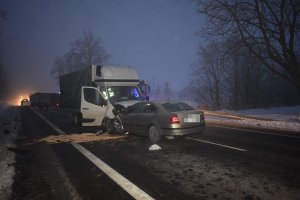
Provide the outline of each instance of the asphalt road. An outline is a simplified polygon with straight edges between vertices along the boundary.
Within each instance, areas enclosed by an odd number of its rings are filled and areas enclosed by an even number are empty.
[[[57,111],[44,111],[36,110],[43,116],[44,120],[30,108],[21,108],[21,115],[23,126],[17,140],[17,148],[12,150],[17,153],[15,166],[16,173],[12,199],[132,199],[136,198],[175,199],[300,199],[300,136],[292,136],[283,132],[253,131],[226,127],[208,126],[204,134],[191,136],[174,140],[163,140],[158,144],[162,149],[158,151],[149,151],[150,141],[146,138],[132,135],[126,136],[95,135],[98,127],[86,128],[79,128],[74,126],[65,114]],[[77,143],[85,151],[81,152],[76,148]],[[114,179],[115,171],[121,176]],[[105,168],[102,162],[106,163],[110,168]],[[86,133],[93,133],[92,136]]]

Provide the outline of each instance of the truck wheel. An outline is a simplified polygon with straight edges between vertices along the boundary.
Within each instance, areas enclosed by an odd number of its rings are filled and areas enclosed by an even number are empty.
[[[156,144],[160,141],[161,137],[161,134],[159,128],[156,127],[158,126],[152,125],[149,129],[149,138],[151,142],[151,143]]]
[[[108,133],[111,134],[113,133],[113,128],[111,119],[106,119],[105,122],[105,126]]]
[[[73,121],[76,126],[81,126],[82,124],[82,119],[80,115],[78,114],[73,114]]]

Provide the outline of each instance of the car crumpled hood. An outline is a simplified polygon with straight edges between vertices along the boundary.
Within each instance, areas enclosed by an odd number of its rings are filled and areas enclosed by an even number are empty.
[[[117,105],[118,104],[123,106],[127,108],[127,107],[135,104],[139,102],[143,102],[140,100],[129,100],[127,101],[123,101],[115,102],[114,105]]]

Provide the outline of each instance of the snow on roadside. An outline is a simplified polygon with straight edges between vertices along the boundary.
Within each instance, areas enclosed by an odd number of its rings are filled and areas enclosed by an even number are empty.
[[[287,107],[277,107],[265,109],[255,109],[235,111],[227,110],[222,110],[214,112],[210,111],[205,112],[206,116],[206,120],[208,123],[214,123],[228,125],[237,125],[242,126],[263,128],[272,129],[292,131],[300,133],[300,104],[299,106]]]
[[[300,105],[296,106],[292,106],[288,107],[289,106],[283,107],[273,107],[265,109],[251,109],[235,111],[227,110],[222,110],[216,112],[220,113],[230,114],[237,115],[248,116],[260,118],[265,118],[280,121],[295,122],[299,122],[300,124]]]
[[[245,119],[247,118],[241,119],[232,119],[224,117],[210,116],[206,115],[205,119],[208,124],[211,123],[215,123],[223,125],[233,125],[250,127],[263,128],[269,129],[284,130],[298,132],[300,133],[300,123],[293,122],[277,121],[271,121],[252,119]]]
[[[8,147],[15,147],[15,142],[16,136],[20,128],[19,117],[19,109],[16,107],[11,107],[0,105],[0,170],[0,178],[1,176],[0,183],[0,199],[9,199],[11,195],[13,182],[13,178],[15,173],[14,169],[15,157],[15,153],[7,150]]]

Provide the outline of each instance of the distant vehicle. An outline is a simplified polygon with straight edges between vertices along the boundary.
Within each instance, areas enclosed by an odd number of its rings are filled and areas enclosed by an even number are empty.
[[[110,132],[123,133],[123,128],[122,123],[117,113],[113,112],[117,106],[126,107],[134,104],[143,100],[143,98],[138,87],[139,81],[139,77],[136,71],[132,67],[111,66],[91,65],[85,69],[60,76],[60,86],[62,105],[63,110],[71,114],[74,122],[76,124],[84,126],[103,126]]]
[[[141,80],[138,85],[139,88],[141,92],[142,97],[147,101],[149,101],[150,95],[151,89],[150,91],[150,86],[146,81],[142,80]]]
[[[30,98],[31,106],[39,107],[41,109],[58,108],[60,107],[60,94],[56,93],[35,93],[31,95],[30,94]]]
[[[21,102],[21,106],[30,106],[30,101],[27,99],[22,99]]]
[[[152,143],[156,143],[160,140],[162,136],[173,136],[173,137],[186,135],[189,134],[198,134],[202,133],[205,129],[205,124],[204,113],[195,109],[183,102],[175,101],[167,101],[163,102],[140,102],[127,108],[127,109],[122,112],[121,118],[123,122],[124,129],[129,132],[148,136]]]

